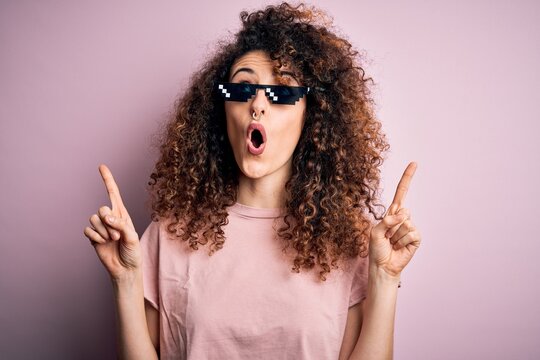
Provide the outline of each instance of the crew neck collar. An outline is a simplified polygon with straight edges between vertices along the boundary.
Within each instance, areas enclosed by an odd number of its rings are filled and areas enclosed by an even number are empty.
[[[229,210],[245,217],[254,218],[276,218],[284,215],[286,208],[261,208],[253,207],[241,204],[237,202],[235,204],[229,207]]]

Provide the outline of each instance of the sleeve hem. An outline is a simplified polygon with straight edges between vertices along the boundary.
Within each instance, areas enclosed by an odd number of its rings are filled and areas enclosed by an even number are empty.
[[[350,308],[355,305],[363,301],[367,296],[368,295],[364,295],[359,298],[350,302],[349,304],[349,308]]]
[[[159,311],[159,307],[156,303],[156,302],[146,296],[144,296],[144,299],[148,301],[152,306],[153,307],[157,310]]]

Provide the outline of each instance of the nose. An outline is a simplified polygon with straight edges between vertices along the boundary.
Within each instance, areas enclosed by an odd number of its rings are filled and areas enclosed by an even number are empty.
[[[250,115],[254,112],[258,113],[256,114],[266,115],[269,105],[269,101],[265,94],[265,90],[263,89],[257,89],[255,96],[252,101],[251,103],[250,110]]]

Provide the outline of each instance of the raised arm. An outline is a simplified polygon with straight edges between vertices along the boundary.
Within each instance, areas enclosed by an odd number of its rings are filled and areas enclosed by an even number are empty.
[[[99,209],[97,214],[93,214],[90,218],[91,227],[85,227],[84,232],[94,247],[99,258],[109,274],[113,285],[118,333],[117,341],[118,349],[118,358],[123,359],[158,359],[157,351],[152,342],[149,332],[145,311],[144,302],[142,272],[142,258],[138,236],[128,213],[122,201],[118,187],[110,171],[105,165],[100,165],[99,170],[108,192],[113,209],[104,206]]]
[[[368,287],[367,296],[361,308],[361,329],[355,346],[349,358],[351,360],[384,360],[393,358],[393,340],[396,304],[398,287],[402,270],[409,262],[420,245],[421,239],[420,234],[411,222],[409,210],[401,207],[413,176],[416,169],[416,162],[408,165],[399,183],[391,206],[382,221],[372,228],[370,237]]]

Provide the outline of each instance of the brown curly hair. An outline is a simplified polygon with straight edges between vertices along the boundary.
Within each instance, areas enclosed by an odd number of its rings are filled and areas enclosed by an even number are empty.
[[[159,158],[148,182],[152,205],[152,220],[157,222],[160,217],[171,219],[166,231],[187,242],[193,250],[210,242],[209,255],[222,248],[225,240],[223,226],[228,224],[226,207],[236,203],[239,171],[227,136],[224,104],[215,91],[215,82],[227,81],[230,68],[236,59],[251,50],[264,50],[276,62],[275,73],[284,63],[290,63],[305,86],[320,89],[308,95],[304,128],[293,155],[292,175],[285,185],[287,195],[286,214],[276,235],[285,242],[284,251],[291,246],[296,251],[292,271],[299,273],[301,268],[311,269],[317,264],[320,268],[320,279],[324,281],[332,268],[339,268],[340,260],[368,255],[369,233],[372,225],[368,212],[377,220],[383,219],[374,209],[385,205],[376,203],[384,152],[389,146],[374,113],[374,104],[367,82],[374,80],[364,77],[359,54],[347,40],[330,31],[328,16],[320,10],[301,4],[294,6],[284,3],[251,13],[241,12],[242,27],[231,40],[220,41],[214,54],[191,79],[186,92],[176,101],[174,116],[165,126],[159,139]]]

